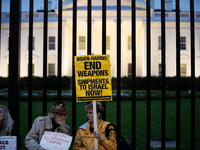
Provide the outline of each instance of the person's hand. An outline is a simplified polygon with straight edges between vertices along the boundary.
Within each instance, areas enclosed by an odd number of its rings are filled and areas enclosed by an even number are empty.
[[[94,138],[96,138],[100,140],[101,141],[105,140],[104,139],[104,138],[99,131],[94,131],[93,134]]]
[[[95,147],[92,148],[88,150],[98,150],[100,149],[95,149]]]

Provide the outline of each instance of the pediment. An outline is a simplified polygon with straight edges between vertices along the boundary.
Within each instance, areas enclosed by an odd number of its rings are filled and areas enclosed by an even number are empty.
[[[32,57],[34,59],[39,58],[39,56],[35,54],[33,54]],[[24,58],[28,59],[29,57],[29,55],[26,55]]]
[[[189,59],[190,58],[189,55],[185,54],[182,54],[180,55],[181,59]]]
[[[8,58],[10,56],[8,55],[7,55],[2,58]]]
[[[58,57],[54,54],[50,54],[49,53],[48,58],[55,58]]]
[[[153,57],[156,59],[161,59],[162,55],[160,54],[156,55]],[[167,54],[165,57],[168,58]]]
[[[200,60],[200,55],[196,57],[198,61],[199,60]]]

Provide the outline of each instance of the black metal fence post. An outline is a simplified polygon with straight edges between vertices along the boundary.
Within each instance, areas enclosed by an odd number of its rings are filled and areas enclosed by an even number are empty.
[[[165,64],[166,58],[165,40],[166,35],[165,34],[165,0],[162,0],[161,3],[161,42],[162,40],[161,45],[161,49],[162,61],[161,59],[162,63],[162,119],[161,123],[162,133],[161,138],[162,136],[161,140],[162,138],[161,142],[161,146],[162,150],[165,150],[165,123],[166,117],[165,113],[166,109],[165,106],[166,108],[166,93],[165,95],[166,90],[165,86],[166,68]]]
[[[190,0],[190,24],[191,40],[191,150],[195,150],[195,35],[194,26],[195,28],[194,23],[194,0]]]
[[[117,127],[119,132],[121,132],[121,0],[117,0]],[[120,141],[120,137],[118,136],[117,135],[117,139],[118,143]]]
[[[147,132],[146,149],[149,150],[150,150],[150,144],[151,122],[151,90],[150,92],[151,88],[151,80],[150,82],[151,76],[151,23],[150,19],[151,21],[150,12],[150,0],[147,0],[146,3],[146,15],[147,19],[146,20],[146,25],[147,23],[146,27],[147,37],[146,35],[147,43],[147,63],[146,61],[147,65]]]
[[[176,0],[176,72],[177,82],[176,99],[176,149],[179,150],[180,150],[180,11],[179,0]]]
[[[91,13],[92,5],[91,0],[88,0],[87,13],[87,55],[91,55],[91,32],[92,34],[91,30],[92,32],[91,19]]]
[[[131,27],[132,31],[132,149],[135,149],[136,147],[136,7],[135,9],[136,5],[136,4],[135,0],[132,0],[132,29]]]
[[[74,62],[74,56],[76,56],[76,49],[77,45],[76,47],[77,41],[76,42],[77,32],[77,1],[75,0],[73,2],[73,32],[72,39],[73,37],[72,46],[73,46],[72,49],[73,53],[72,58],[73,56],[72,61],[72,119],[73,117],[72,122],[72,126],[73,124],[72,131],[72,136],[75,137],[76,133],[76,94],[75,81],[75,77]]]
[[[20,89],[19,85],[20,81],[20,53],[21,33],[21,0],[11,0],[10,3],[10,11],[11,9],[10,16],[10,30],[9,53],[9,96],[8,107],[10,111],[12,117],[18,124],[20,120],[20,111],[19,113],[20,107]]]
[[[102,54],[106,54],[106,0],[102,0]],[[105,120],[106,120],[106,102],[104,101],[103,100],[102,105],[103,105],[105,110],[103,114],[102,115],[102,119]]]
[[[48,34],[47,36],[48,24],[48,0],[44,0],[44,20],[43,35],[43,115],[46,115],[47,113],[47,40]]]
[[[2,10],[2,0],[0,0],[0,13]],[[1,50],[2,52],[1,47],[1,35],[0,38],[0,59],[1,57]],[[1,28],[1,14],[0,16],[0,30]],[[1,61],[0,63],[0,74],[1,72]],[[1,34],[1,29],[0,31],[0,36]]]
[[[28,67],[29,65],[28,70],[28,100],[29,98],[28,103],[28,132],[31,129],[32,125],[32,68],[33,70],[32,65],[33,61],[32,57],[33,51],[32,53],[33,49],[33,43],[32,45],[33,41],[33,0],[30,0],[29,11],[29,60],[28,60],[29,62]]]
[[[61,99],[61,92],[62,94],[61,90],[62,78],[61,79],[62,73],[62,0],[58,0],[58,7],[59,5],[58,12],[58,85],[57,96],[60,101]]]

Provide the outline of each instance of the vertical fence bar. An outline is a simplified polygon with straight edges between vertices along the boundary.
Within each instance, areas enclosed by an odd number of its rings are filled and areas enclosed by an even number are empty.
[[[150,140],[151,124],[151,97],[150,84],[151,86],[150,81],[151,72],[150,74],[151,68],[151,42],[150,25],[150,0],[147,0],[146,3],[146,12],[147,22],[146,20],[147,26],[146,25],[147,34],[147,38],[146,36],[147,40],[147,134],[146,149],[149,150],[150,150]]]
[[[121,0],[117,0],[117,127],[120,134],[121,131]],[[117,142],[121,141],[120,140],[120,138],[118,135],[117,137]]]
[[[102,54],[106,54],[106,0],[102,0]]]
[[[176,71],[177,81],[176,98],[176,149],[179,150],[180,150],[180,13],[179,0],[176,0]]]
[[[33,44],[33,0],[30,0],[29,13],[29,62],[28,66],[29,64],[28,71],[28,132],[31,129],[32,125],[32,65],[33,61],[32,56],[33,46],[32,42]]]
[[[135,0],[132,0],[132,23],[131,21],[132,25],[132,149],[135,149],[136,147],[136,17]]]
[[[91,5],[91,0],[88,0],[87,13],[87,55],[91,55],[91,7],[92,3]],[[86,103],[89,104],[89,102]]]
[[[21,33],[21,0],[11,0],[10,3],[10,30],[9,53],[9,87],[8,96],[9,94],[8,108],[10,111],[12,117],[19,125],[20,117],[20,72],[20,53]]]
[[[48,0],[44,0],[44,20],[43,35],[43,115],[46,115],[47,113],[47,35],[48,23],[47,25],[48,19]]]
[[[1,57],[1,50],[2,52],[1,47],[1,14],[0,17],[0,59]],[[0,0],[0,15],[2,11],[2,0]],[[1,73],[1,66],[2,68],[1,64],[1,60],[0,63],[0,75]]]
[[[87,55],[91,55],[91,0],[88,0],[88,4],[87,17],[88,18],[87,21],[87,26],[88,24],[87,29]]]
[[[166,96],[165,94],[166,90],[165,86],[166,68],[165,63],[166,59],[165,58],[166,54],[165,43],[165,0],[162,0],[161,3],[161,36],[162,40],[161,44],[162,48],[161,47],[162,63],[162,121],[161,125],[162,130],[161,141],[161,146],[162,150],[165,150],[165,118],[166,120],[165,114],[166,100],[165,96]]]
[[[75,0],[73,0],[73,36],[72,34],[73,38],[72,36],[73,39],[72,44],[73,48],[72,46],[73,50],[72,48],[73,53],[72,64],[72,75],[73,73],[72,78],[72,119],[73,117],[72,122],[72,126],[73,124],[72,131],[72,136],[75,137],[76,133],[76,95],[75,82],[75,78],[74,63],[74,56],[76,56],[76,46],[77,42],[76,44],[77,26],[77,1]]]
[[[91,9],[92,5],[91,7],[92,3],[91,5],[91,0],[88,0],[87,13],[87,55],[91,55]],[[86,103],[89,104],[89,102]]]
[[[195,148],[195,40],[194,23],[194,0],[190,0],[190,26],[191,30],[190,28],[191,34],[191,149],[194,150]]]
[[[61,76],[62,68],[61,70],[62,66],[62,0],[58,0],[58,7],[59,5],[58,10],[58,88],[57,95],[59,100],[61,100],[61,88],[62,80]]]
[[[106,0],[102,0],[102,54],[106,54]],[[103,100],[102,105],[104,106],[104,110],[105,109],[103,114],[102,115],[102,119],[105,120],[106,120],[106,102],[104,101]]]

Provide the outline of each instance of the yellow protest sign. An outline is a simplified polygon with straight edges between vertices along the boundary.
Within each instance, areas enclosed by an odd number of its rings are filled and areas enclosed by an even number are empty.
[[[111,75],[110,70],[110,56],[108,55],[85,55],[83,56],[75,56],[75,71],[76,91],[76,101],[78,102],[99,101],[111,101],[112,99]]]

